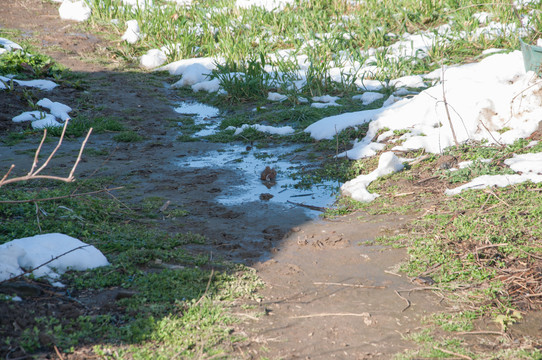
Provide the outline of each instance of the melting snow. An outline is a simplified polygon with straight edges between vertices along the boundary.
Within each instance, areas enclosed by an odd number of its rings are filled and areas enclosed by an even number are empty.
[[[69,270],[76,270],[80,271],[109,265],[108,261],[102,253],[94,247],[70,236],[58,233],[51,233],[13,240],[0,245],[0,282],[22,274],[27,270],[31,270],[40,267],[31,273],[37,277],[45,277],[51,280],[59,279],[60,275]],[[63,254],[69,251],[71,251],[46,265],[39,267],[50,260]]]

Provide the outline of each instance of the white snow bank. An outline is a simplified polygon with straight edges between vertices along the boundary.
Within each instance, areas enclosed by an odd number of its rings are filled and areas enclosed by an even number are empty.
[[[126,22],[127,28],[127,29],[121,38],[123,40],[124,40],[129,43],[132,44],[136,43],[140,38],[141,37],[139,25],[137,20],[130,20]]]
[[[538,183],[542,182],[542,153],[527,153],[529,154],[515,155],[511,158],[505,160],[504,163],[516,172],[520,172],[523,174],[503,175],[483,175],[472,180],[468,183],[453,189],[447,189],[444,194],[451,195],[455,195],[467,189],[480,189],[495,186],[500,187],[504,187],[530,181],[534,183]]]
[[[210,93],[214,92],[218,92],[220,89],[220,80],[217,78],[214,79],[205,81],[192,85],[191,87],[194,92],[202,91],[206,91]]]
[[[272,101],[276,101],[281,102],[287,100],[288,98],[287,96],[276,92],[269,92],[268,95],[267,100]]]
[[[469,140],[509,144],[520,138],[528,137],[537,127],[542,115],[542,98],[537,95],[542,89],[542,81],[533,84],[533,73],[525,73],[521,52],[517,51],[509,54],[498,54],[485,58],[482,62],[448,68],[445,73],[444,89],[452,123],[459,143]],[[355,159],[364,153],[363,149],[368,146],[381,129],[398,130],[409,129],[409,133],[402,135],[403,144],[392,150],[407,150],[424,149],[428,152],[439,153],[454,142],[443,99],[443,85],[440,83],[409,99],[402,99],[387,107],[344,114],[324,118],[304,129],[315,139],[332,139],[336,133],[348,128],[370,122],[368,132],[365,138],[354,144],[354,148],[340,155]],[[502,134],[502,129],[509,129]]]
[[[542,175],[535,174],[531,173],[520,175],[516,174],[510,175],[485,175],[478,177],[474,179],[468,183],[453,189],[447,189],[445,192],[446,195],[456,195],[465,190],[472,189],[483,189],[489,187],[495,186],[500,187],[504,187],[521,183],[528,181],[532,181],[534,183],[538,183],[542,182]]]
[[[184,59],[173,62],[161,67],[156,70],[159,71],[168,71],[172,75],[183,75],[191,65],[196,64],[201,65],[209,70],[209,73],[216,68],[216,64],[219,60],[209,57],[204,57],[202,58],[198,58]]]
[[[80,271],[109,265],[109,263],[103,254],[93,246],[88,245],[81,241],[72,237],[58,233],[52,233],[17,239],[0,245],[0,281],[6,280],[18,275],[23,274],[25,270],[31,270],[62,254],[79,247],[84,246],[83,248],[73,251],[33,271],[32,274],[37,277],[46,277],[51,280],[56,279],[62,274],[69,270],[76,270]]]
[[[41,111],[26,111],[28,112],[24,112],[21,114],[12,118],[12,121],[17,123],[22,122],[33,121],[42,119],[49,115],[49,116],[53,116],[51,115]]]
[[[59,123],[53,115],[44,112],[36,111],[30,111],[28,112],[24,112],[21,114],[12,118],[12,121],[17,123],[31,121],[33,129],[42,129],[46,127],[60,127],[64,124]]]
[[[21,46],[14,42],[8,39],[0,37],[0,54],[1,54],[8,51],[23,50]]]
[[[70,118],[68,113],[73,110],[67,105],[57,102],[53,102],[47,98],[43,98],[35,104],[50,110],[51,114],[41,111],[32,111],[24,112],[21,114],[12,118],[12,122],[21,122],[32,121],[32,127],[35,129],[42,129],[48,127],[62,127],[64,122]],[[57,121],[58,118],[61,122]]]
[[[287,4],[293,4],[295,0],[236,0],[235,6],[239,8],[249,8],[254,6],[263,8],[271,12],[271,11],[280,10],[284,9]]]
[[[363,105],[368,105],[375,101],[376,101],[384,97],[384,94],[376,92],[372,92],[368,91],[360,95],[354,95],[351,99],[357,100],[361,100]]]
[[[33,129],[40,129],[52,127],[61,127],[65,125],[59,122],[58,122],[54,116],[49,114],[45,114],[47,115],[43,118],[38,120],[32,121],[32,125],[31,123]]]
[[[235,130],[234,135],[237,135],[241,133],[246,129],[251,128],[261,132],[272,134],[281,135],[288,135],[294,133],[294,129],[290,126],[278,127],[256,124],[243,124],[242,126],[237,128],[230,125],[226,130]]]
[[[91,14],[91,10],[85,0],[64,0],[59,8],[59,14],[61,19],[68,20],[72,20],[76,21],[81,22],[88,20]]]
[[[511,158],[505,160],[504,163],[516,172],[542,174],[542,153],[527,153],[529,154],[515,155]]]
[[[68,113],[72,111],[72,108],[64,104],[57,102],[53,102],[47,98],[44,98],[37,102],[37,105],[49,109],[52,115],[59,119],[63,121],[70,119]]]
[[[0,90],[6,89],[6,85],[4,85],[5,82],[8,86],[12,81],[21,86],[38,88],[39,90],[49,91],[55,88],[55,87],[59,85],[52,81],[48,80],[39,80],[41,79],[33,80],[20,80],[9,78],[4,76],[0,76]]]
[[[341,187],[342,195],[349,196],[355,200],[363,202],[369,202],[380,196],[377,194],[372,194],[367,191],[367,186],[379,177],[403,170],[404,166],[396,155],[391,152],[385,152],[380,156],[378,168],[366,175],[360,175],[354,179],[346,182]]]
[[[155,68],[165,63],[167,59],[167,57],[165,53],[160,49],[149,49],[146,54],[142,55],[140,61],[141,66],[146,67],[144,68],[150,69]]]

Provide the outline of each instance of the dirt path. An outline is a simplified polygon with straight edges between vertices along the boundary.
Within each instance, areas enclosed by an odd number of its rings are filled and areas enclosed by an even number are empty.
[[[135,203],[148,196],[160,197],[189,211],[189,215],[181,223],[163,219],[164,227],[173,230],[195,231],[208,237],[214,245],[192,249],[212,252],[216,256],[254,266],[267,285],[257,311],[268,314],[254,321],[249,314],[240,329],[249,339],[239,352],[242,358],[324,359],[333,358],[356,359],[389,359],[391,355],[414,346],[403,337],[417,329],[422,316],[439,309],[438,298],[424,291],[401,292],[402,298],[395,291],[422,287],[395,273],[399,263],[405,259],[405,251],[362,244],[385,231],[392,231],[411,219],[385,216],[378,217],[356,214],[331,221],[316,220],[301,207],[262,201],[258,199],[235,206],[224,206],[215,201],[216,197],[239,183],[238,175],[227,168],[193,168],[184,166],[187,158],[223,148],[228,145],[199,142],[183,143],[176,141],[176,134],[164,120],[177,117],[172,105],[184,99],[160,84],[153,76],[118,71],[114,60],[105,65],[89,60],[103,56],[107,43],[96,36],[79,32],[76,23],[59,20],[55,6],[38,0],[13,0],[3,5],[0,28],[20,29],[25,37],[31,37],[40,50],[74,71],[85,73],[86,93],[75,93],[72,88],[62,87],[47,93],[35,93],[36,97],[47,97],[79,109],[80,114],[98,109],[101,115],[120,116],[144,137],[144,141],[125,144],[116,143],[110,134],[93,135],[87,148],[106,155],[86,155],[77,175],[82,179],[89,176],[112,176],[111,186],[130,185],[129,189],[117,192],[118,196],[129,203]],[[26,172],[32,160],[28,154],[35,148],[35,141],[25,141],[14,146],[0,145],[0,169],[15,163],[20,174]],[[65,172],[79,147],[79,141],[68,141],[50,168]],[[10,104],[0,101],[7,110],[0,117],[1,129],[11,129],[10,118],[27,109],[21,104]]]

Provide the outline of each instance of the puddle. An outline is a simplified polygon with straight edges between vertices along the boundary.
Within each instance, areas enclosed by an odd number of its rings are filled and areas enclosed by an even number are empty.
[[[177,107],[173,110],[178,113],[183,115],[192,116],[195,122],[195,125],[205,125],[205,128],[197,132],[192,136],[197,137],[201,137],[211,135],[217,132],[220,122],[215,119],[213,121],[209,121],[219,116],[219,109],[211,106],[196,102],[192,101],[188,102],[183,102]]]
[[[340,184],[336,182],[329,182],[313,185],[311,189],[300,190],[293,187],[296,182],[289,177],[297,168],[303,166],[283,158],[299,147],[294,146],[275,148],[246,150],[246,145],[232,145],[221,151],[212,151],[202,156],[184,158],[178,165],[195,168],[215,168],[220,167],[229,169],[235,172],[239,179],[239,184],[226,189],[214,199],[221,204],[228,206],[233,206],[255,201],[262,202],[281,203],[287,206],[298,206],[287,201],[318,207],[329,207],[335,201],[335,194]],[[276,184],[268,188],[261,178],[261,174],[267,165],[277,171]],[[322,212],[303,207],[309,215],[314,216]],[[267,200],[261,200],[261,196],[271,198]]]

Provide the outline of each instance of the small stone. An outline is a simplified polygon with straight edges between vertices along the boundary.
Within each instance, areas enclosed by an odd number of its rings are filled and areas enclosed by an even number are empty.
[[[269,193],[262,193],[261,195],[260,193],[259,199],[263,201],[268,201],[275,196]]]

